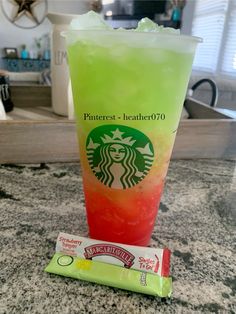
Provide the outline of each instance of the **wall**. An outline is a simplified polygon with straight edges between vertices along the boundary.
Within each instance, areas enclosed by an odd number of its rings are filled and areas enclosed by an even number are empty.
[[[196,0],[188,0],[186,3],[186,4],[183,11],[182,22],[181,33],[187,35],[191,35],[192,24],[194,12],[196,2],[194,1]]]
[[[17,27],[9,22],[3,14],[0,4],[0,56],[3,56],[3,47],[15,47],[19,48],[22,44],[26,44],[28,49],[33,45],[34,39],[41,36],[46,33],[50,32],[51,28],[50,22],[46,18],[43,23],[37,27],[33,29],[22,29]],[[78,14],[85,13],[88,9],[88,4],[89,0],[48,0],[48,11],[64,13]],[[194,8],[195,0],[188,0],[183,13],[183,21],[182,30],[181,30],[183,34],[190,34]],[[104,11],[109,9],[113,9],[113,11],[117,11],[117,2],[110,6],[104,6]],[[4,0],[0,0],[0,3]]]
[[[34,42],[34,38],[39,38],[44,34],[50,32],[51,28],[51,24],[46,18],[42,24],[35,28],[31,29],[22,29],[17,27],[9,22],[4,15],[2,11],[1,4],[2,0],[0,0],[0,56],[3,56],[3,47],[15,47],[19,48],[22,44],[26,44],[28,49],[32,46]],[[88,9],[89,5],[87,0],[48,0],[48,11],[55,12],[76,14],[80,14],[85,13]]]

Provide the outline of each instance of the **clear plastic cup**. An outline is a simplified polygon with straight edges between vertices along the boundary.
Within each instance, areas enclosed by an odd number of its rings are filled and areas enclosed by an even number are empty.
[[[83,174],[83,181],[89,233],[91,238],[137,245],[148,245],[153,230],[173,146],[180,118],[195,51],[200,38],[161,33],[148,33],[133,31],[102,31],[82,30],[66,32],[67,49],[77,124],[81,165]]]

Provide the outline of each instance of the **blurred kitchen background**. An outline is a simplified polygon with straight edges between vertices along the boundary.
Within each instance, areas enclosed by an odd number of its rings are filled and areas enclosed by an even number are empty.
[[[61,119],[73,118],[73,112],[69,113],[71,100],[69,83],[66,82],[67,94],[63,104],[59,105],[56,86],[65,85],[65,78],[55,73],[51,73],[51,69],[56,72],[59,66],[66,66],[66,55],[61,47],[60,54],[55,49],[55,45],[52,51],[52,33],[53,27],[47,16],[47,12],[55,12],[63,14],[81,14],[93,9],[99,13],[115,28],[121,27],[129,29],[137,26],[137,21],[146,16],[165,27],[180,28],[181,34],[198,36],[203,38],[203,42],[199,47],[195,58],[192,75],[189,84],[189,95],[198,101],[201,108],[198,118],[204,118],[215,117],[215,113],[220,117],[236,118],[236,0],[170,0],[164,1],[158,0],[154,1],[144,0],[108,0],[98,1],[83,0],[0,0],[0,73],[2,80],[0,84],[10,86],[11,94],[11,103],[8,103],[7,114],[8,119],[53,119],[57,116]],[[188,118],[195,117],[190,103],[182,117]],[[54,16],[51,20],[55,25],[67,23],[62,19],[56,20]],[[3,99],[3,86],[1,90]]]

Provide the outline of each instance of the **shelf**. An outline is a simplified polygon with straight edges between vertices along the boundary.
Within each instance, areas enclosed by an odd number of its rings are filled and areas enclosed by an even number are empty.
[[[4,67],[4,69],[10,72],[40,72],[44,70],[45,69],[50,68],[50,60],[29,59],[18,59],[6,58],[2,58]]]

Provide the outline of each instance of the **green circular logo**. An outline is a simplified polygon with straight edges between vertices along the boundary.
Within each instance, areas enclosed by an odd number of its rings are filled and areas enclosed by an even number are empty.
[[[134,186],[144,179],[152,165],[154,157],[154,151],[153,146],[149,138],[143,133],[136,129],[121,125],[104,125],[96,128],[91,131],[87,138],[86,146],[88,162],[97,179],[110,188],[119,189],[126,189]]]
[[[62,255],[64,256],[61,256],[57,259],[57,263],[61,266],[68,266],[72,264],[73,260],[74,260],[72,256],[66,255]]]

